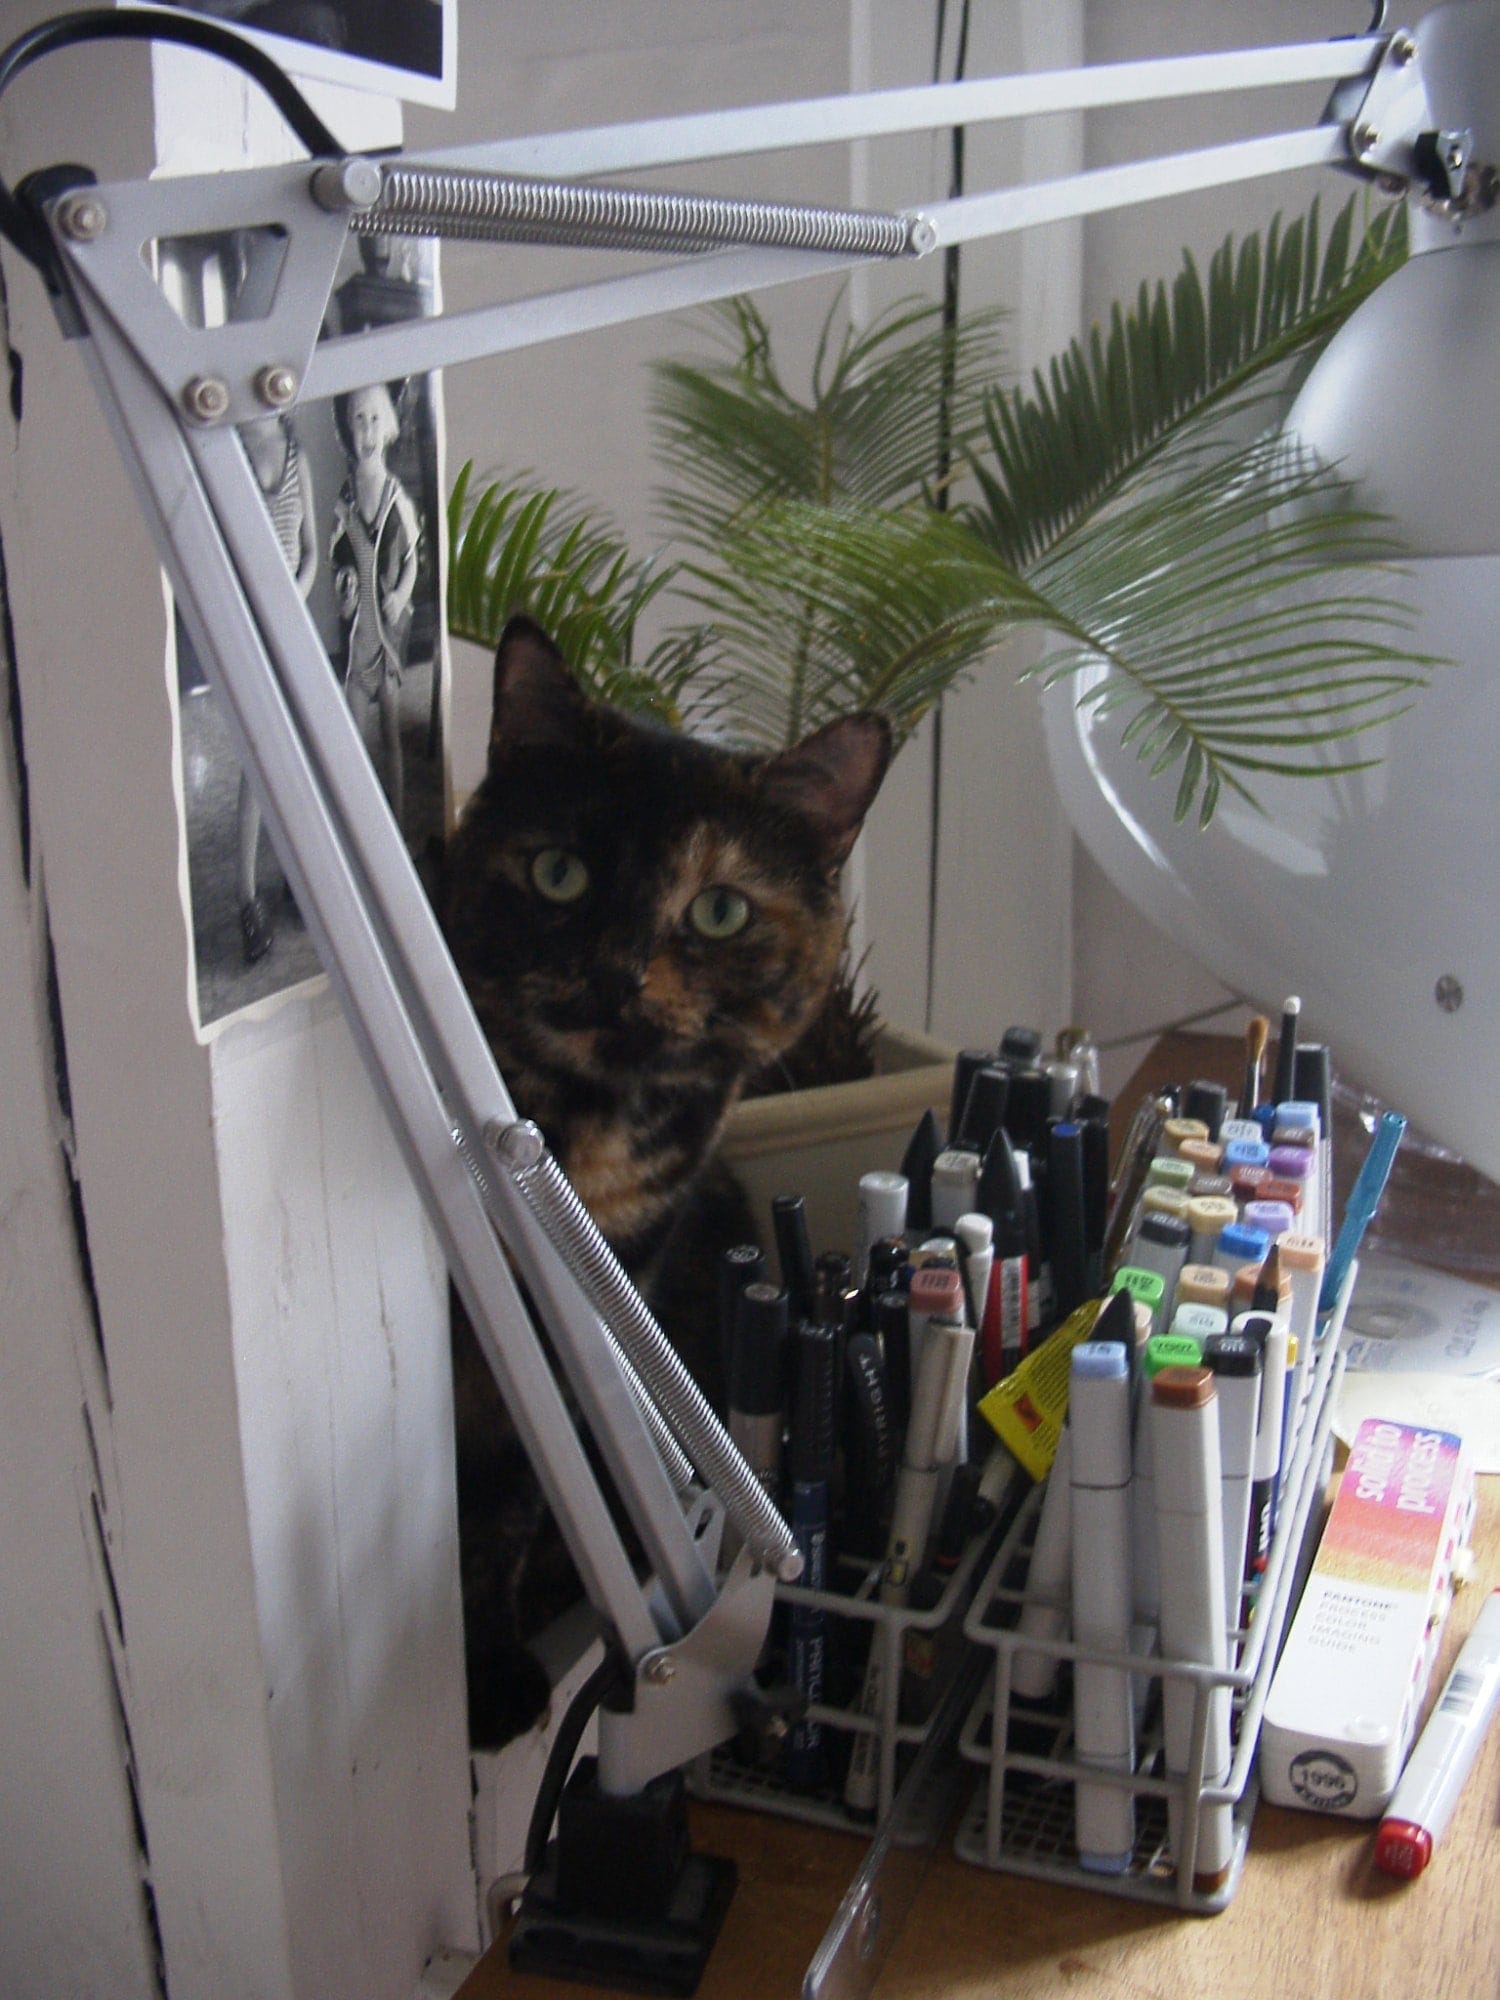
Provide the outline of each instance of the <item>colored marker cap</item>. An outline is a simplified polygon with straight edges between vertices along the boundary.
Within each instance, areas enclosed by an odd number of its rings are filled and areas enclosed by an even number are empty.
[[[1193,1409],[1201,1407],[1215,1399],[1213,1374],[1208,1368],[1191,1365],[1169,1365],[1155,1375],[1151,1385],[1152,1402],[1164,1408]]]
[[[1377,1831],[1374,1859],[1383,1872],[1405,1879],[1413,1879],[1424,1870],[1432,1857],[1433,1843],[1430,1831],[1409,1820],[1385,1818]]]
[[[1111,1285],[1111,1293],[1126,1292],[1134,1299],[1144,1302],[1154,1311],[1160,1306],[1165,1294],[1165,1282],[1160,1273],[1135,1266],[1121,1266],[1116,1270]]]
[[[1226,1144],[1223,1150],[1222,1163],[1226,1171],[1232,1172],[1235,1166],[1266,1166],[1269,1160],[1270,1146],[1263,1140],[1235,1140]]]
[[[1265,1232],[1236,1222],[1223,1227],[1218,1240],[1218,1254],[1236,1263],[1262,1263],[1270,1246],[1270,1238]]]
[[[1197,1368],[1202,1359],[1202,1346],[1200,1340],[1190,1334],[1174,1332],[1152,1335],[1146,1347],[1143,1364],[1147,1378],[1154,1378],[1169,1368],[1188,1369]]]

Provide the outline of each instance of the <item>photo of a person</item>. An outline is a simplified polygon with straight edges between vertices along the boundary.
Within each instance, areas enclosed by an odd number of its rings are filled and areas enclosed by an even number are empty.
[[[340,618],[344,629],[343,685],[355,723],[368,744],[371,712],[378,716],[381,777],[394,814],[400,822],[404,813],[404,765],[401,736],[400,694],[417,572],[421,528],[415,504],[387,463],[402,434],[396,398],[385,384],[377,384],[334,399],[334,422],[348,462],[348,475],[335,501],[330,555]]]
[[[245,425],[240,434],[287,563],[305,602],[318,572],[318,550],[311,471],[290,422],[279,412]],[[274,920],[267,902],[257,889],[262,814],[252,786],[243,771],[240,775],[237,805],[237,841],[239,916],[245,964],[254,964],[270,950],[274,937]]]

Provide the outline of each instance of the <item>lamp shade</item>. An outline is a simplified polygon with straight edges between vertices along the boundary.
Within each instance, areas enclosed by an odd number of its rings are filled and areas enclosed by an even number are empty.
[[[1418,611],[1412,646],[1456,663],[1438,670],[1413,711],[1343,750],[1329,746],[1326,778],[1264,779],[1256,787],[1263,815],[1229,799],[1207,830],[1172,823],[1173,784],[1155,779],[1061,688],[1047,698],[1045,725],[1054,774],[1075,828],[1117,888],[1216,977],[1269,1012],[1291,991],[1302,996],[1304,1034],[1330,1043],[1340,1067],[1494,1178],[1500,1178],[1500,898],[1493,805],[1500,763],[1500,378],[1500,235],[1493,212],[1462,224],[1414,216],[1414,255],[1353,315],[1311,372],[1286,427],[1359,482],[1359,497],[1388,514],[1413,560],[1400,592]],[[1416,31],[1425,88],[1442,128],[1469,127],[1478,160],[1500,161],[1500,7],[1465,5],[1438,8]],[[1348,768],[1372,755],[1382,760],[1373,771]]]

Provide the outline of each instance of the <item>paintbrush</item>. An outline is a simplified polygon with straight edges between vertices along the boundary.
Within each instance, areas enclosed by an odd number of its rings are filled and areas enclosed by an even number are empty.
[[[1266,1016],[1257,1014],[1251,1017],[1246,1026],[1246,1059],[1244,1077],[1237,1107],[1237,1116],[1242,1119],[1251,1117],[1259,1098],[1261,1083],[1261,1070],[1269,1034],[1269,1021]]]

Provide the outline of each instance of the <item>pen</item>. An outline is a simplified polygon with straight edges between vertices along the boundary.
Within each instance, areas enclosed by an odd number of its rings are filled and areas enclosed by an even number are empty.
[[[912,1579],[921,1566],[931,1528],[942,1470],[952,1462],[960,1415],[964,1406],[974,1335],[958,1318],[933,1319],[915,1372],[911,1417],[904,1439],[887,1548],[878,1591],[882,1604],[898,1607],[906,1603]],[[857,1813],[874,1811],[878,1795],[879,1732],[858,1733],[854,1744],[844,1792],[845,1805]],[[875,1633],[858,1708],[862,1715],[875,1716],[881,1704],[882,1649]]]
[[[904,1288],[893,1288],[877,1295],[872,1306],[873,1329],[883,1357],[892,1420],[897,1436],[904,1434],[909,1420],[911,1397],[911,1354],[909,1324],[909,1296]]]
[[[1274,1526],[1275,1502],[1282,1457],[1284,1396],[1289,1330],[1284,1317],[1247,1312],[1238,1316],[1231,1324],[1231,1332],[1253,1339],[1261,1349],[1262,1369],[1250,1498],[1250,1514],[1242,1572],[1246,1593],[1253,1598],[1268,1561]]]
[[[885,1365],[875,1336],[858,1332],[848,1340],[844,1359],[848,1391],[843,1399],[844,1475],[841,1546],[851,1553],[874,1561],[884,1552],[897,1460],[896,1435],[892,1420]]]
[[[1058,1120],[1048,1129],[1047,1164],[1053,1284],[1053,1314],[1060,1319],[1068,1317],[1089,1294],[1083,1180],[1083,1145],[1081,1127],[1069,1120]]]
[[[794,1339],[794,1376],[788,1462],[790,1481],[789,1525],[804,1564],[800,1584],[808,1589],[826,1590],[831,1569],[829,1526],[829,1484],[834,1458],[834,1373],[836,1346],[833,1328],[803,1320]],[[794,1600],[789,1621],[790,1677],[810,1707],[823,1699],[825,1678],[827,1618],[824,1608]],[[824,1748],[822,1721],[805,1717],[795,1725],[788,1746],[788,1775],[795,1786],[813,1790],[823,1780]]]
[[[721,1254],[718,1263],[718,1285],[719,1379],[727,1393],[733,1362],[737,1322],[741,1293],[749,1284],[763,1280],[766,1274],[766,1259],[759,1246],[751,1242],[727,1247]]]
[[[1319,1303],[1320,1312],[1330,1311],[1336,1302],[1367,1227],[1377,1209],[1408,1121],[1403,1115],[1385,1111],[1355,1181],[1333,1247],[1328,1256]]]
[[[1436,1705],[1406,1764],[1376,1836],[1375,1862],[1386,1873],[1410,1879],[1424,1870],[1449,1823],[1463,1785],[1500,1701],[1500,1590],[1491,1591],[1457,1657]]]
[[[1279,1104],[1292,1098],[1294,1094],[1295,1068],[1298,1026],[1301,1004],[1299,996],[1291,995],[1285,1001],[1282,1014],[1272,1095],[1272,1102]]]

